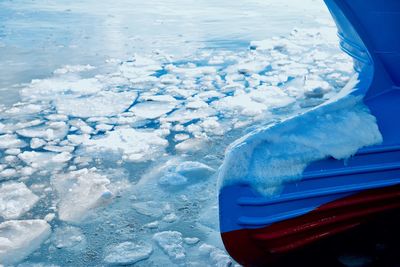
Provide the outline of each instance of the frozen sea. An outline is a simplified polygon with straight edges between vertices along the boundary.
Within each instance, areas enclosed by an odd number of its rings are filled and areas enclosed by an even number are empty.
[[[316,106],[333,97],[348,80],[352,72],[352,62],[338,49],[335,27],[322,1],[310,0],[295,1],[269,0],[219,1],[203,0],[129,1],[120,0],[112,1],[10,1],[0,0],[0,265],[29,266],[107,266],[111,265],[158,266],[232,266],[236,264],[226,253],[219,237],[217,199],[217,171],[222,162],[226,147],[237,138],[254,129],[272,124]]]

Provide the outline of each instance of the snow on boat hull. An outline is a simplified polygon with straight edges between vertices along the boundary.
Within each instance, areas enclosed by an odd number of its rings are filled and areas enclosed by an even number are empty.
[[[346,161],[330,158],[311,163],[303,173],[301,180],[285,183],[281,193],[271,197],[265,197],[246,184],[236,184],[222,187],[219,194],[221,235],[227,251],[240,263],[246,266],[257,266],[275,261],[286,254],[311,244],[319,240],[345,232],[367,222],[372,217],[391,211],[400,209],[400,63],[400,2],[396,0],[381,1],[377,0],[366,1],[362,0],[324,0],[328,7],[338,27],[338,34],[342,49],[354,58],[354,66],[360,77],[353,94],[363,94],[365,103],[376,118],[383,140],[382,144],[359,150],[357,154]],[[353,133],[357,135],[357,128]]]

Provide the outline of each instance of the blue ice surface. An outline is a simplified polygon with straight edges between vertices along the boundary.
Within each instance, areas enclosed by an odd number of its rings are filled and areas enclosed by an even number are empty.
[[[86,130],[91,141],[108,140],[99,146],[124,143],[110,138],[123,129],[135,130],[121,136],[128,143],[113,150],[88,150],[88,145],[73,144],[65,135],[59,140],[46,139],[48,146],[64,147],[72,146],[71,159],[52,172],[49,166],[23,177],[21,181],[42,199],[19,219],[43,218],[51,212],[57,215],[50,223],[53,232],[48,242],[44,242],[37,251],[29,255],[24,262],[28,266],[33,263],[64,266],[103,266],[106,253],[126,241],[150,244],[154,250],[148,258],[134,265],[139,266],[191,264],[197,266],[224,264],[231,261],[224,251],[219,238],[216,205],[216,171],[221,163],[225,149],[233,140],[262,125],[268,125],[321,103],[331,97],[347,80],[350,70],[336,62],[347,62],[348,58],[341,55],[335,43],[333,27],[322,2],[306,1],[247,0],[238,2],[226,1],[127,1],[99,2],[85,0],[72,3],[68,1],[0,1],[0,105],[0,138],[9,132],[29,145],[21,148],[21,154],[28,152],[49,153],[46,147],[33,148],[30,144],[33,138],[22,135],[17,126],[39,119],[38,126],[19,126],[26,129],[50,128],[51,122],[48,116],[58,114],[57,105],[69,99],[94,99],[93,109],[109,102],[108,108],[114,108],[115,103],[126,104],[120,114],[98,118],[80,118],[67,114],[68,135],[85,136]],[[59,218],[60,200],[67,201],[55,188],[60,179],[58,175],[94,167],[94,173],[106,176],[110,183],[107,188],[114,194],[111,203],[91,208],[83,221],[71,222]],[[149,97],[173,96],[177,103],[159,117],[126,122],[132,116],[130,109],[138,103],[156,102],[165,107],[165,101],[145,100]],[[168,231],[160,236],[168,236],[197,237],[200,241],[194,245],[177,240],[177,251],[185,250],[185,258],[178,260],[163,244],[153,239],[154,234]],[[55,232],[70,226],[77,227],[86,242],[76,248],[57,246],[58,242],[71,243],[68,239],[59,241]],[[0,167],[15,169],[19,174],[6,179],[0,178],[0,183],[18,181],[21,177],[21,169],[31,164],[6,156],[6,147],[0,151]],[[325,81],[329,84],[321,98],[305,97],[303,83],[305,76],[310,80],[316,80],[316,88]],[[166,141],[161,144],[155,144],[140,152],[149,156],[148,160],[136,161],[123,160],[130,150],[157,139]],[[138,76],[123,72],[122,68],[138,71],[150,64],[136,68],[129,65],[140,61],[142,57],[154,59],[154,68]],[[74,66],[88,64],[96,68],[90,70],[53,74],[56,69],[69,65]],[[250,41],[263,39],[278,43],[279,49],[265,49],[252,45]],[[130,103],[118,98],[118,93],[136,91],[140,98]],[[216,73],[189,77],[190,71],[201,71],[205,67],[215,68]],[[180,80],[177,84],[162,84],[159,80],[174,74]],[[208,107],[186,108],[192,100],[203,100]],[[137,131],[158,135],[135,142]],[[29,104],[40,105],[41,112],[28,113]],[[182,111],[205,113],[182,119]],[[103,124],[111,125],[109,130],[100,131],[92,130]],[[257,95],[258,90],[269,94],[266,102]],[[250,103],[248,107],[242,107],[241,92]],[[110,93],[116,102],[101,97],[102,93]],[[187,141],[204,141],[195,145],[181,146]],[[195,179],[182,175],[198,171]],[[95,187],[102,196],[109,196],[107,191]],[[308,75],[296,74],[296,68],[306,71]],[[184,69],[184,74],[174,73],[174,68]],[[101,85],[100,91],[84,91]],[[145,82],[132,82],[137,78],[147,78]],[[189,169],[178,174],[172,171],[183,168]],[[72,111],[85,107],[71,106]],[[88,83],[90,88],[78,88]],[[182,89],[181,96],[174,89]],[[261,68],[254,66],[263,61]],[[292,60],[300,65],[290,65]],[[63,119],[55,119],[59,125]],[[203,96],[211,92],[210,98]]]

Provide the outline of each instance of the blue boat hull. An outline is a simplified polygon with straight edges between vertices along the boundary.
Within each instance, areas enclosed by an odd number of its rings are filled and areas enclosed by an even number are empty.
[[[220,226],[222,238],[228,251],[238,262],[248,266],[254,266],[275,260],[280,255],[300,248],[327,237],[350,230],[368,221],[371,217],[400,208],[400,50],[400,0],[324,0],[328,7],[338,27],[338,35],[342,49],[354,58],[354,67],[360,77],[353,94],[363,94],[365,103],[376,118],[383,140],[382,144],[362,149],[357,154],[346,161],[329,158],[311,163],[304,172],[301,180],[285,184],[283,191],[274,197],[264,197],[248,185],[243,184],[231,185],[221,188],[219,196],[220,210]],[[357,128],[353,132],[357,136]]]

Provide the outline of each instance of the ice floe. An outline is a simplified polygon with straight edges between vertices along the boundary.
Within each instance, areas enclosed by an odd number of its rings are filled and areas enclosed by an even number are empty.
[[[207,244],[202,244],[199,248],[199,250],[209,256],[210,259],[214,266],[229,266],[233,265],[233,262],[231,258],[222,250],[211,245]]]
[[[193,161],[186,161],[180,162],[176,160],[172,160],[166,163],[155,175],[159,176],[158,184],[163,187],[173,189],[181,189],[188,185],[193,183],[200,182],[209,178],[211,174],[215,172],[214,169],[202,163]]]
[[[174,109],[176,105],[175,100],[175,102],[163,101],[147,101],[145,102],[139,103],[133,106],[130,110],[133,114],[141,119],[154,119],[166,114]]]
[[[172,261],[178,263],[183,261],[184,260],[186,256],[186,252],[184,247],[183,246],[183,238],[181,233],[176,231],[163,231],[165,232],[161,232],[154,234],[153,238],[156,242],[161,248],[169,257]]]
[[[3,169],[0,173],[0,178],[7,179],[12,178],[10,177],[15,177],[18,173],[15,169],[11,168],[7,168]]]
[[[90,152],[102,151],[121,152],[124,160],[135,162],[140,162],[153,159],[163,153],[164,150],[168,143],[163,137],[163,133],[158,131],[153,131],[137,130],[130,128],[117,128],[112,131],[108,132],[105,136],[97,139],[92,139],[85,142],[86,149]]]
[[[64,174],[57,174],[52,179],[52,184],[56,190],[60,198],[58,206],[59,216],[61,220],[72,222],[80,222],[87,216],[90,211],[102,205],[106,204],[111,200],[113,193],[108,190],[107,186],[111,181],[106,177],[100,174],[93,168],[91,169],[83,169]]]
[[[148,259],[151,255],[153,251],[152,245],[144,242],[131,242],[127,241],[116,245],[107,249],[106,255],[104,259],[105,263],[113,265],[130,265]]]
[[[80,250],[85,249],[87,242],[86,243],[86,238],[80,229],[76,227],[72,226],[62,226],[64,227],[60,227],[56,228],[52,235],[51,240],[55,247],[59,249],[76,250]]]
[[[71,156],[67,154],[49,152],[24,151],[24,152],[19,154],[18,157],[26,164],[35,169],[40,169],[43,171],[50,171],[54,169],[59,169],[63,167],[64,166],[59,163],[63,163],[69,160]]]
[[[86,65],[66,65],[60,68],[55,70],[54,73],[55,74],[60,74],[73,73],[87,71],[95,69],[95,67],[88,64]]]
[[[0,216],[4,219],[16,219],[31,209],[36,203],[40,198],[30,191],[24,183],[12,182],[8,182],[6,183],[0,184]]]
[[[33,127],[17,130],[17,133],[21,136],[31,138],[40,138],[48,141],[51,140],[60,140],[64,138],[67,134],[69,129],[65,122],[60,122],[54,123],[54,122],[47,125]]]
[[[105,91],[99,93],[95,95],[84,97],[72,97],[64,96],[60,98],[55,101],[55,105],[58,111],[59,112],[70,116],[88,118],[86,117],[105,116],[113,116],[119,114],[128,109],[131,105],[137,98],[137,92],[119,92]]]
[[[60,78],[62,77],[48,79],[38,80],[33,80],[29,86],[21,90],[20,93],[23,99],[36,100],[52,100],[59,95],[68,95],[75,96],[86,95],[95,93],[100,92],[103,88],[103,86],[98,79],[94,78],[81,79],[81,78],[74,76],[70,76]]]
[[[3,134],[5,135],[0,135],[0,149],[17,148],[25,147],[27,144],[23,141],[19,139],[18,138],[16,135],[10,134]]]
[[[13,220],[0,223],[0,263],[6,265],[11,265],[17,263],[30,255],[33,251],[37,250],[44,241],[50,236],[51,228],[47,222],[43,220]]]

